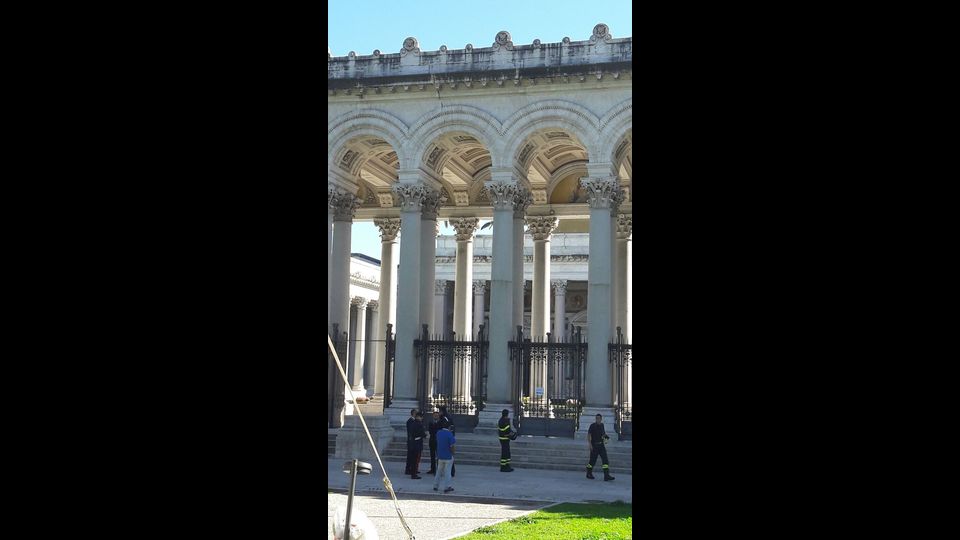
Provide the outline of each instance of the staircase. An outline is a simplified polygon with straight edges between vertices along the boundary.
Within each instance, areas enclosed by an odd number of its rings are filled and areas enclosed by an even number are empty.
[[[586,441],[578,440],[522,436],[515,441],[511,441],[511,465],[517,469],[532,469],[563,470],[584,472],[589,458],[589,451]],[[455,463],[474,465],[490,466],[492,470],[499,470],[500,444],[496,436],[479,436],[475,434],[461,434],[456,436],[456,444]],[[623,473],[632,475],[632,442],[623,441],[615,442],[615,435],[606,447],[612,474]],[[404,436],[393,439],[381,456],[384,461],[406,462],[406,444]],[[424,452],[421,458],[421,469],[425,470],[429,469],[429,446],[424,443]],[[594,467],[596,473],[602,474],[601,461],[599,457]]]
[[[328,457],[334,456],[335,452],[335,442],[337,437],[336,433],[328,433]]]

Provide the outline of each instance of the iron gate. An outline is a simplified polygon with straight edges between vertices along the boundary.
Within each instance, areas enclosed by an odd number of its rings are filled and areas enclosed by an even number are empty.
[[[614,399],[615,407],[615,430],[618,434],[619,440],[632,440],[632,382],[631,378],[632,358],[632,345],[623,343],[623,338],[621,327],[617,327],[617,341],[608,345],[610,363],[614,365],[615,377]]]
[[[547,341],[535,341],[523,337],[522,328],[518,326],[517,340],[509,342],[512,367],[512,391],[515,419],[522,434],[573,438],[579,427],[579,420],[585,400],[585,366],[587,355],[587,348],[578,329],[571,342],[554,342],[551,335],[547,333]]]
[[[427,325],[423,325],[422,337],[414,341],[418,365],[417,394],[420,408],[424,413],[444,405],[458,432],[472,432],[478,423],[479,413],[484,407],[487,394],[487,375],[489,344],[484,325],[480,325],[479,333],[473,341],[459,340],[454,332],[445,339],[438,335],[430,338]]]
[[[330,400],[328,404],[328,428],[341,428],[341,417],[344,406],[345,394],[345,385],[333,355],[328,346],[328,385],[329,383],[328,393]],[[332,324],[333,332],[332,338],[335,350],[343,366],[346,361],[348,344],[348,336],[347,332],[339,333],[338,324]]]

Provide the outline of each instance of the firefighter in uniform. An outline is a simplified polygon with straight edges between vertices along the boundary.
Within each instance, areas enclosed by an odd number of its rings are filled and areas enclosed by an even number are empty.
[[[590,449],[590,456],[589,461],[586,467],[586,478],[591,479],[595,478],[592,473],[593,468],[598,456],[602,459],[602,467],[604,475],[604,481],[608,481],[616,479],[609,472],[609,463],[605,445],[609,438],[605,433],[604,426],[602,422],[602,415],[597,413],[595,422],[589,427],[587,438]]]
[[[510,464],[510,440],[516,438],[516,432],[512,431],[509,418],[509,410],[505,408],[502,412],[502,416],[498,423],[498,437],[501,445],[500,472],[511,472],[514,470]]]

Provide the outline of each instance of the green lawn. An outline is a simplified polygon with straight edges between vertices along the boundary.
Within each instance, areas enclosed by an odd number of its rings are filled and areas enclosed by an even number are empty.
[[[457,539],[462,540],[525,540],[535,538],[547,538],[561,540],[613,540],[632,539],[632,504],[619,503],[583,504],[563,503],[513,520],[488,527],[483,527]]]

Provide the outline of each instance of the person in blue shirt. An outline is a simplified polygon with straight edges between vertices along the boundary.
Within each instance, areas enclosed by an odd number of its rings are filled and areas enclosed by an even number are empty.
[[[441,483],[443,484],[443,492],[448,493],[454,491],[450,474],[453,463],[453,458],[455,451],[455,436],[447,425],[438,430],[437,437],[437,470],[434,481],[433,490],[437,491]]]

